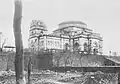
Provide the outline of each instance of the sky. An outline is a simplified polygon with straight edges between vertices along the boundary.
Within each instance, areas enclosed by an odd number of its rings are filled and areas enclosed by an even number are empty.
[[[46,25],[49,32],[51,32],[59,27],[58,26],[58,25],[60,22],[72,20],[77,21],[81,21],[85,22],[88,26],[88,28],[92,29],[95,32],[100,33],[100,34],[103,38],[103,48],[104,54],[108,54],[109,51],[116,52],[119,54],[120,54],[120,47],[119,42],[120,44],[120,37],[119,39],[120,33],[119,34],[120,30],[120,0],[22,0],[23,6],[23,10],[22,27],[22,36],[24,48],[27,48],[28,46],[29,28],[29,27],[31,20],[43,20]],[[0,0],[0,32],[4,33],[3,34],[2,38],[4,39],[5,37],[7,40],[6,45],[15,45],[14,43],[13,24],[14,5],[14,0]]]

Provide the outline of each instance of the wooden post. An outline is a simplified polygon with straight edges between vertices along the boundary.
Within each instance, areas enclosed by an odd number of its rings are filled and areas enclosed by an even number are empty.
[[[15,64],[16,79],[16,84],[26,84],[24,73],[24,63],[23,48],[22,38],[21,31],[21,25],[22,11],[22,4],[21,0],[15,0],[15,4],[14,19],[13,25],[14,31],[15,43],[16,49]]]

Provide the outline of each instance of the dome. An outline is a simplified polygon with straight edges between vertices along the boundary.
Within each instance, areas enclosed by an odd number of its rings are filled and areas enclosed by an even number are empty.
[[[81,21],[65,21],[63,22],[62,22],[58,25],[61,26],[59,25],[71,24],[80,24],[88,26],[87,25],[87,24]]]
[[[88,29],[89,30],[87,27],[87,24],[83,22],[79,21],[63,21],[65,22],[61,22],[59,25],[59,28],[53,31],[64,30],[62,29],[74,28],[72,27],[79,29]],[[91,31],[92,30],[90,30],[90,31]]]

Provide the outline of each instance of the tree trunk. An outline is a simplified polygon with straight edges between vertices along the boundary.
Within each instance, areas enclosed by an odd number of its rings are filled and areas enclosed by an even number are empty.
[[[9,60],[7,56],[7,66],[6,71],[10,70],[9,69],[8,64],[9,64]]]
[[[57,60],[57,67],[59,67],[59,60]]]
[[[67,65],[66,59],[65,62],[65,69]]]
[[[28,84],[31,84],[31,79],[30,78],[32,69],[32,65],[31,67],[32,63],[31,60],[32,62],[31,57],[29,57],[28,66]]]
[[[120,84],[120,73],[118,73],[118,84]]]
[[[13,26],[14,30],[15,42],[16,49],[15,64],[16,79],[16,84],[26,84],[24,73],[24,64],[23,49],[22,37],[21,32],[21,25],[22,11],[22,4],[21,0],[15,0],[15,5],[14,20],[14,25],[13,23],[14,28]]]

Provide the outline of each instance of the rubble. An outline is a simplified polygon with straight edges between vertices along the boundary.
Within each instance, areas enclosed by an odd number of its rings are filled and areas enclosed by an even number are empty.
[[[106,82],[110,82],[108,81],[112,80],[112,78],[114,74],[112,75],[113,74],[109,74],[107,75],[99,71],[94,73],[92,72],[87,72],[84,74],[83,74],[80,72],[73,73],[72,71],[72,73],[70,72],[63,73],[51,71],[50,70],[46,70],[42,71],[32,72],[31,77],[32,84],[82,84],[80,83],[86,84],[82,82],[88,81],[87,80],[90,76],[90,79],[93,79],[99,82],[99,83],[102,82],[100,83]],[[1,76],[0,80],[0,84],[15,84],[15,72],[13,71],[1,71],[0,74],[0,78]],[[27,74],[26,75],[26,81],[27,79]],[[105,78],[100,78],[103,77]],[[28,72],[24,72],[26,73]]]

